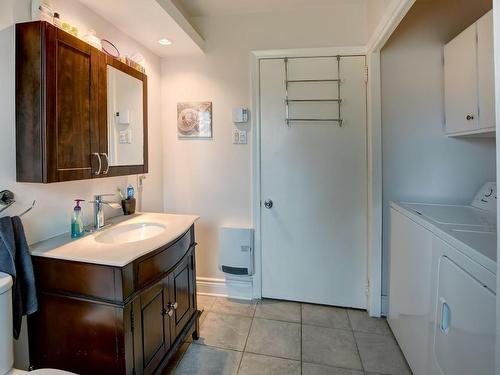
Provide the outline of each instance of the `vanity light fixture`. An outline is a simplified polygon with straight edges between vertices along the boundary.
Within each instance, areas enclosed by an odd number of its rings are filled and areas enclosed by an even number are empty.
[[[173,43],[172,41],[166,38],[162,38],[158,40],[158,43],[164,46],[172,45]]]

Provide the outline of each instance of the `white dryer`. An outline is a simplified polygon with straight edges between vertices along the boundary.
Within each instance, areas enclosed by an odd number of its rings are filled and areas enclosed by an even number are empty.
[[[388,321],[415,375],[467,375],[471,374],[486,375],[494,373],[496,277],[496,183],[486,183],[468,206],[406,203],[391,203],[390,226],[390,287]]]

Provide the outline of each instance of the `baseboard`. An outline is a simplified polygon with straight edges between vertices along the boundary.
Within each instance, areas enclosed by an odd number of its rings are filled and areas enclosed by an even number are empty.
[[[246,278],[233,279],[231,278],[225,279],[198,277],[197,280],[197,293],[207,295],[243,299],[252,299],[253,291],[252,279],[250,277]]]
[[[384,316],[388,316],[389,306],[389,299],[387,295],[383,295],[381,298],[381,315]]]

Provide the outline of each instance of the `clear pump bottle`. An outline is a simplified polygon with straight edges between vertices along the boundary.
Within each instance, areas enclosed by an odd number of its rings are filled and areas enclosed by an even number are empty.
[[[71,219],[71,237],[73,238],[77,238],[83,236],[84,232],[84,228],[81,208],[79,203],[85,201],[82,199],[75,199],[76,205],[73,210],[72,216]]]

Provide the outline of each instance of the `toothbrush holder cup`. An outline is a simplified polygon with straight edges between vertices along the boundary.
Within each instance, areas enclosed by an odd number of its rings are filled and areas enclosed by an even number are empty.
[[[129,198],[121,201],[123,211],[124,215],[130,215],[135,213],[136,201],[136,199],[134,198]]]

